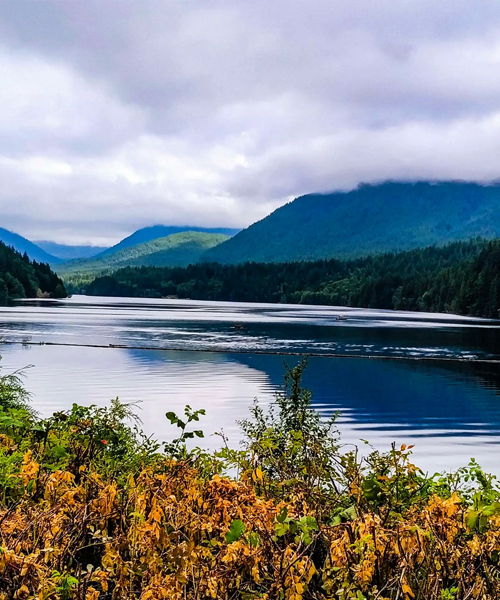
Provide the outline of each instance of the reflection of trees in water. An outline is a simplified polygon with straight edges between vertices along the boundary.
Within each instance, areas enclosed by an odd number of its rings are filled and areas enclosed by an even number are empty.
[[[475,363],[397,361],[373,359],[342,359],[312,357],[304,376],[304,384],[312,390],[314,404],[324,410],[336,410],[360,423],[380,424],[381,427],[400,426],[411,429],[436,429],[453,431],[467,424],[478,424],[483,429],[500,429],[500,404],[497,397],[500,392],[500,376],[495,370],[495,364],[488,368]],[[278,387],[281,383],[284,370],[282,357],[254,356],[238,356],[234,359],[266,372],[272,383]],[[290,365],[297,362],[297,357],[290,357]],[[476,427],[468,425],[467,429]]]
[[[461,363],[457,362],[450,362],[448,363],[440,363],[444,368],[457,374],[462,377],[470,378],[476,381],[482,386],[500,396],[500,363],[472,362],[465,362]]]
[[[425,430],[437,429],[444,432],[480,429],[486,432],[500,430],[500,374],[496,366],[477,363],[401,361],[356,358],[350,359],[312,357],[304,376],[304,384],[312,390],[314,405],[327,414],[339,410],[343,416],[351,418],[357,423],[382,429],[399,428]],[[280,389],[285,371],[285,363],[294,366],[300,357],[244,354],[134,350],[129,352],[131,359],[157,366],[163,364],[168,368],[181,370],[197,363],[210,363],[212,375],[224,377],[224,364],[243,365],[263,374],[257,389],[266,381],[262,394],[268,396],[269,388]]]
[[[500,363],[495,365],[479,365],[480,368],[476,374],[479,378],[485,382],[488,388],[494,390],[496,394],[500,395]]]
[[[132,349],[122,349],[127,352],[131,359],[143,363],[150,363],[151,365],[170,362],[179,365],[190,363],[202,362],[218,364],[232,362],[231,355],[225,353],[197,351],[159,350],[142,350],[136,348]]]

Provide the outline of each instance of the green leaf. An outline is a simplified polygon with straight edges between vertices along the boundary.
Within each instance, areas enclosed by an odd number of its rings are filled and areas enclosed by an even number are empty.
[[[35,425],[31,427],[31,431],[33,432],[42,433],[46,433],[46,429],[44,427],[37,425]]]
[[[478,528],[479,520],[479,513],[476,511],[469,510],[466,515],[465,520],[467,527],[472,531],[476,530]]]
[[[279,523],[284,523],[288,515],[288,510],[286,506],[284,506],[279,513],[276,518]]]
[[[365,498],[369,501],[377,501],[382,494],[382,488],[379,482],[373,476],[364,480],[361,485]]]
[[[171,423],[172,424],[176,424],[179,420],[177,416],[174,412],[170,411],[171,412],[167,412],[165,416]]]
[[[285,535],[290,529],[290,527],[288,523],[276,523],[275,526],[275,530],[276,536],[281,537]]]
[[[238,541],[244,533],[246,528],[244,524],[241,520],[234,520],[231,524],[230,528],[228,532],[225,536],[225,541],[229,544]]]
[[[68,454],[66,450],[63,446],[59,445],[55,445],[51,450],[51,453],[54,458],[59,459],[64,457]]]
[[[342,510],[341,516],[345,518],[347,520],[353,520],[357,518],[357,514],[356,507],[353,505],[344,510],[343,512]]]
[[[493,502],[492,504],[487,506],[483,508],[482,512],[483,512],[484,516],[489,517],[500,514],[500,502]]]
[[[261,546],[262,542],[262,541],[258,533],[254,532],[251,532],[248,536],[248,542],[251,547],[254,548]]]
[[[304,516],[299,521],[302,527],[305,527],[309,529],[318,530],[318,527],[317,522],[315,518],[310,516]]]

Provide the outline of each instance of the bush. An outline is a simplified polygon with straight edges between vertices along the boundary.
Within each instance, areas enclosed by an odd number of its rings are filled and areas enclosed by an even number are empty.
[[[475,462],[451,475],[426,477],[411,461],[411,447],[391,448],[387,453],[373,452],[363,460],[356,450],[344,453],[334,421],[324,422],[311,408],[311,394],[301,384],[305,363],[287,371],[284,389],[268,412],[256,405],[251,418],[241,424],[245,438],[241,450],[224,449],[214,454],[186,448],[187,441],[202,434],[192,427],[203,414],[188,407],[182,419],[170,411],[166,416],[180,434],[161,451],[160,445],[142,434],[131,407],[114,400],[108,408],[75,406],[44,421],[28,410],[16,379],[10,396],[6,379],[3,398],[9,399],[0,414],[0,598],[86,599],[120,599],[329,600],[465,600],[471,598],[490,600],[500,597],[500,495],[495,477],[485,475]]]

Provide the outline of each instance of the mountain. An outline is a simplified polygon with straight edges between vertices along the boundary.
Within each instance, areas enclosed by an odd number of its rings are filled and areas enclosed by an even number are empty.
[[[364,184],[349,192],[305,195],[294,200],[205,254],[203,260],[223,263],[260,262],[280,262],[326,258],[351,258],[389,251],[411,249],[479,237],[490,239],[500,236],[500,185],[484,185],[466,182],[388,182],[376,185]]]
[[[60,259],[50,254],[40,247],[27,239],[6,229],[0,228],[0,241],[6,245],[12,247],[22,254],[27,253],[30,259],[39,262],[54,264],[60,262]]]
[[[186,232],[197,232],[209,234],[219,234],[227,236],[232,236],[239,232],[239,229],[217,228],[180,227],[176,226],[170,226],[157,225],[140,229],[122,240],[116,245],[101,252],[99,256],[106,256],[114,253],[119,250],[156,239],[166,237],[174,234]]]
[[[40,247],[40,248],[53,256],[62,260],[69,260],[81,258],[89,258],[101,253],[109,248],[105,247],[84,245],[83,246],[65,245],[45,240],[33,242]]]
[[[4,303],[11,298],[61,298],[67,295],[64,285],[61,280],[51,269],[47,264],[34,263],[22,253],[15,250],[0,241],[0,302]]]
[[[71,261],[58,266],[58,272],[62,274],[75,274],[102,273],[128,266],[185,266],[198,261],[203,253],[214,246],[223,242],[228,239],[227,235],[191,231],[174,234],[132,246],[119,249],[111,254],[102,254],[92,259]]]

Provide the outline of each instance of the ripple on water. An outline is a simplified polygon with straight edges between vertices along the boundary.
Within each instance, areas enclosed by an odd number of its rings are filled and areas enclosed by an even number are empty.
[[[417,442],[417,459],[426,468],[452,468],[466,463],[472,454],[487,468],[500,472],[494,451],[500,439],[500,377],[495,369],[471,364],[368,360],[361,357],[391,355],[402,358],[500,358],[500,331],[496,323],[447,315],[430,315],[337,308],[178,301],[74,298],[68,301],[1,309],[0,337],[18,341],[102,344],[180,348],[162,351],[46,346],[2,346],[4,371],[32,363],[36,366],[27,373],[27,386],[33,393],[34,406],[44,414],[69,407],[72,402],[104,404],[117,395],[125,402],[140,402],[140,414],[146,430],[165,440],[172,434],[163,414],[168,410],[181,411],[185,404],[208,410],[202,426],[208,434],[224,428],[236,445],[240,434],[235,420],[246,417],[255,396],[265,405],[272,401],[281,384],[285,360],[294,363],[298,358],[255,354],[251,351],[352,354],[357,359],[312,358],[305,376],[306,384],[313,390],[315,405],[325,417],[339,412],[338,425],[347,446],[367,437],[376,448],[387,448],[393,440],[399,443]],[[210,435],[202,442],[209,447],[219,446],[219,438]],[[347,315],[347,321],[336,321],[336,314]],[[222,351],[218,353],[199,352],[204,349]],[[235,329],[234,324],[242,324],[244,329]]]

